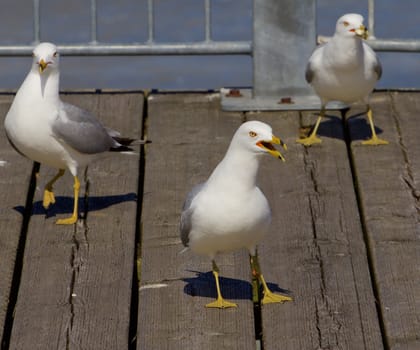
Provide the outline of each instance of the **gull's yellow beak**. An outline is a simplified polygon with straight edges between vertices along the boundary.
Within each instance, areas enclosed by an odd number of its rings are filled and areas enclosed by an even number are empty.
[[[369,34],[367,28],[363,25],[362,25],[357,29],[355,31],[356,35],[365,40],[368,38]]]
[[[48,63],[46,62],[42,59],[41,59],[38,64],[39,66],[39,72],[42,73],[43,73],[43,71],[47,68],[48,64]]]
[[[271,140],[269,141],[261,141],[257,142],[257,146],[258,146],[267,152],[271,155],[282,160],[283,161],[285,161],[285,159],[281,153],[272,145],[274,144],[278,144],[282,146],[286,151],[288,149],[287,148],[286,144],[277,137],[273,135]]]

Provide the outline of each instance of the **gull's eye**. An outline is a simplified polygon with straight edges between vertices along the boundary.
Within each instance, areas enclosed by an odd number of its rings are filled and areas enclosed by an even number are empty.
[[[57,52],[54,52],[53,57],[57,57]]]
[[[344,20],[343,25],[346,27],[350,25],[349,22],[345,21]]]
[[[249,134],[249,136],[253,138],[257,136],[257,133],[253,131],[250,131]]]

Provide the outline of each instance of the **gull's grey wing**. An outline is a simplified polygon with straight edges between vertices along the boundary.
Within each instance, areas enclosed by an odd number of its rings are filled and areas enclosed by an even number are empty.
[[[364,42],[363,41],[363,46],[365,54],[365,59],[373,60],[373,69],[377,75],[377,80],[381,80],[380,79],[382,75],[382,66],[376,54],[372,48],[367,44]]]
[[[315,62],[317,62],[322,54],[323,48],[326,44],[327,43],[323,43],[316,47],[313,52],[309,59],[306,67],[305,76],[306,81],[310,84],[314,78],[316,69],[315,68]]]
[[[181,240],[184,246],[188,247],[189,239],[189,234],[191,230],[191,218],[193,214],[194,210],[191,206],[191,204],[196,195],[200,192],[204,185],[204,182],[193,187],[193,189],[189,192],[185,201],[183,205],[183,210],[181,215],[180,226],[180,234]]]
[[[58,113],[58,115],[52,126],[52,129],[56,137],[63,142],[81,153],[90,154],[105,152],[118,145],[109,134],[106,128],[91,114],[89,112],[78,107],[67,103],[63,103]]]
[[[314,75],[314,71],[311,66],[311,62],[308,62],[307,67],[306,65],[305,77],[306,81],[310,84],[312,82]]]
[[[382,66],[379,60],[380,59],[377,59],[376,64],[374,66],[374,70],[376,73],[378,77],[377,79],[379,80],[381,78],[382,74]]]

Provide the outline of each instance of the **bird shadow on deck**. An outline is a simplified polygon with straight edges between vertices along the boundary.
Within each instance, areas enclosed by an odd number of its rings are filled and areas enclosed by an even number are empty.
[[[346,118],[347,128],[350,121],[352,124],[352,137],[351,141],[363,141],[368,139],[372,137],[370,126],[367,117],[366,112],[362,112],[350,116]],[[375,125],[375,131],[377,135],[383,134],[383,129],[380,128]],[[375,118],[375,116],[372,117]]]
[[[323,119],[322,119],[318,129],[317,134],[319,137],[323,137],[337,139],[344,141],[344,136],[342,130],[342,120],[340,116],[326,114]],[[312,132],[315,126],[315,121],[312,125],[307,125],[302,126],[308,131],[306,133],[308,137]],[[318,118],[319,113],[314,113]]]
[[[343,133],[343,123],[342,119],[349,109],[341,111],[343,112],[338,111],[338,113],[342,113],[342,117],[340,116],[328,114],[325,115],[320,124],[317,134],[319,137],[323,137],[342,140],[345,141],[345,137]],[[348,128],[348,123],[351,121],[354,126],[354,132],[352,132],[352,141],[361,141],[371,138],[371,133],[370,126],[367,120],[366,112],[362,112],[350,116],[346,118],[346,128]],[[309,136],[315,126],[315,124],[312,124],[308,129],[310,129],[305,133]],[[378,135],[382,134],[383,130],[375,125],[375,130]],[[320,113],[314,113],[317,117]]]
[[[211,298],[216,298],[217,296],[214,276],[212,272],[204,272],[189,270],[187,270],[196,274],[196,277],[183,278],[182,280],[187,283],[184,287],[184,293],[191,296],[197,296]],[[252,283],[244,280],[219,276],[220,287],[223,297],[229,300],[252,300]],[[266,282],[271,291],[282,293],[289,293],[291,292],[281,288],[276,284],[274,283]]]
[[[137,202],[137,194],[133,192],[125,194],[108,196],[95,196],[89,197],[85,201],[83,197],[79,197],[79,212],[80,214],[88,212],[98,211],[124,202],[132,201]],[[38,201],[34,202],[31,215],[44,215],[48,218],[56,216],[58,214],[71,214],[73,210],[74,201],[73,197],[63,196],[57,196],[55,204],[51,205],[47,210],[42,206],[42,201]],[[17,206],[12,208],[24,216],[25,211],[25,206]]]

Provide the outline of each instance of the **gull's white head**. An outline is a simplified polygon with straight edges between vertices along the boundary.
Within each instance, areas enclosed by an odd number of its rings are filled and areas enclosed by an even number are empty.
[[[271,127],[267,124],[257,121],[250,121],[242,124],[238,129],[233,137],[232,142],[243,149],[250,151],[256,154],[263,154],[267,153],[277,158],[285,160],[282,154],[278,150],[274,148],[273,144],[280,144],[285,150],[288,147],[277,137],[273,135]]]
[[[368,32],[366,28],[363,23],[364,19],[360,14],[350,13],[352,14],[346,14],[339,18],[336,25],[336,30],[335,34],[344,37],[359,37],[365,39],[368,37]]]
[[[59,55],[56,47],[53,43],[44,42],[37,45],[33,51],[33,64],[39,72],[41,74],[47,71],[50,71],[54,69],[58,69],[59,59]]]

